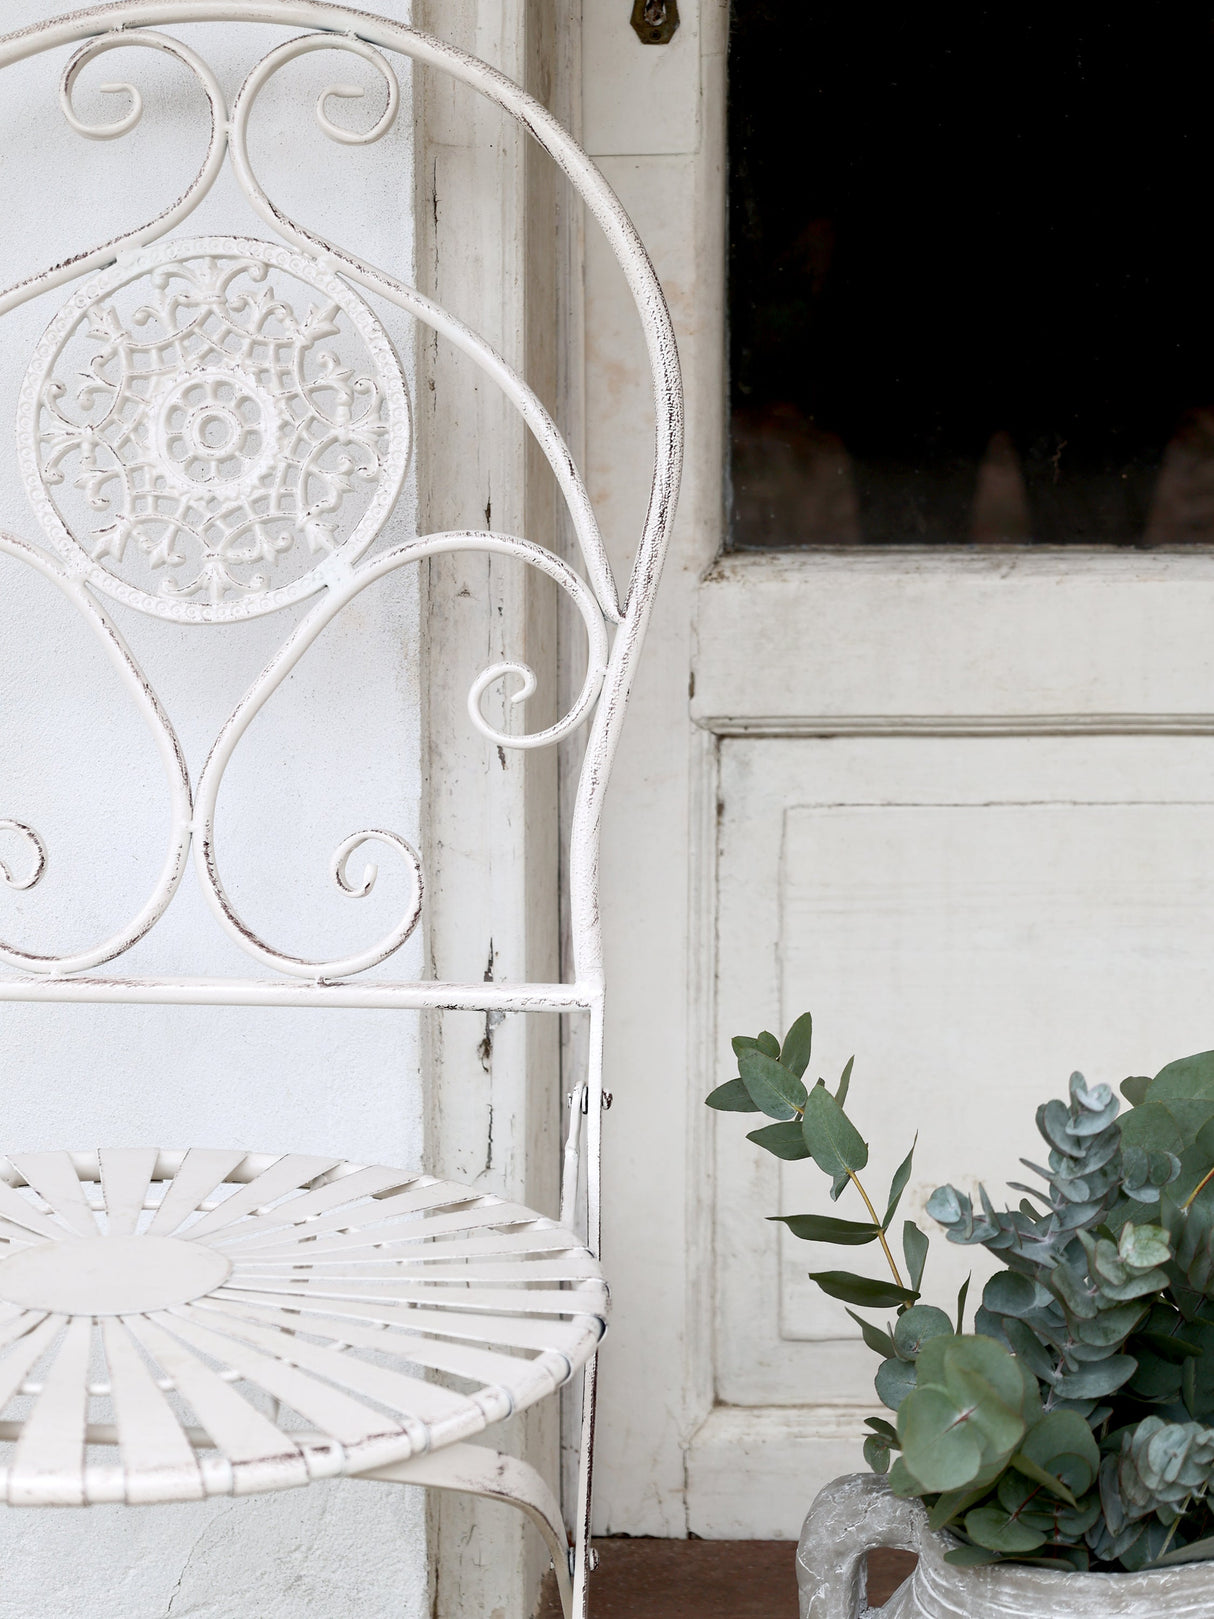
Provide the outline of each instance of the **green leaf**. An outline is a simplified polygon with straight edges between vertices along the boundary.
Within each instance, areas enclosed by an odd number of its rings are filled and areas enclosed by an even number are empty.
[[[1214,1537],[1206,1537],[1170,1551],[1143,1566],[1147,1569],[1164,1568],[1214,1558]]]
[[[925,1488],[914,1476],[907,1467],[903,1456],[898,1456],[892,1462],[888,1477],[888,1485],[892,1494],[899,1497],[921,1496],[926,1493]]]
[[[1030,1278],[1017,1272],[1004,1270],[995,1273],[986,1284],[983,1291],[983,1305],[994,1314],[1021,1318],[1030,1312],[1037,1304],[1037,1287]]]
[[[1056,1392],[1065,1398],[1076,1399],[1099,1398],[1115,1391],[1132,1377],[1137,1368],[1137,1361],[1127,1356],[1114,1356],[1102,1361],[1082,1366],[1078,1371],[1066,1374],[1058,1379],[1055,1385]]]
[[[989,1491],[989,1484],[983,1483],[973,1488],[943,1492],[931,1506],[928,1515],[929,1527],[936,1532],[942,1529],[958,1516],[978,1504]]]
[[[772,1032],[764,1031],[757,1037],[756,1047],[763,1054],[775,1060],[779,1059],[781,1047],[778,1039]]]
[[[1136,1268],[1145,1269],[1166,1264],[1172,1255],[1166,1231],[1158,1226],[1129,1222],[1122,1229],[1118,1244],[1118,1255],[1123,1262]]]
[[[1146,1092],[1146,1103],[1160,1103],[1174,1119],[1186,1146],[1195,1140],[1199,1131],[1214,1115],[1214,1051],[1197,1054],[1168,1064],[1153,1078]],[[1127,1124],[1138,1111],[1136,1107],[1127,1118]]]
[[[867,1146],[823,1083],[819,1081],[813,1088],[804,1104],[803,1133],[811,1154],[824,1173],[836,1178],[842,1174],[856,1172],[864,1168],[868,1160]]]
[[[914,1363],[896,1357],[883,1361],[874,1378],[874,1387],[883,1404],[892,1411],[898,1411],[906,1398],[916,1385],[916,1369]]]
[[[954,1392],[970,1393],[967,1379],[980,1379],[1004,1405],[1014,1410],[1018,1408],[1023,1395],[1022,1378],[1015,1359],[1007,1349],[993,1339],[977,1334],[940,1340],[933,1356],[938,1355],[944,1385]]]
[[[1024,1440],[1027,1424],[1020,1413],[1026,1385],[1014,1356],[992,1339],[975,1335],[966,1337],[935,1337],[924,1343],[917,1364],[917,1386],[906,1395],[899,1410],[897,1428],[908,1467],[929,1491],[962,1489],[995,1479]]]
[[[742,1051],[739,1057],[740,1076],[757,1108],[772,1118],[782,1122],[794,1120],[805,1105],[806,1091],[800,1079],[763,1051],[757,1050]]]
[[[748,1133],[747,1138],[779,1158],[790,1161],[809,1158],[811,1153],[805,1143],[799,1119],[791,1122],[773,1124]]]
[[[999,1553],[974,1545],[958,1545],[944,1554],[943,1561],[951,1566],[965,1568],[991,1565],[1002,1560]]]
[[[1077,1500],[1067,1486],[1022,1451],[1013,1454],[1009,1465],[1071,1506],[1077,1508]]]
[[[1119,1087],[1122,1094],[1133,1108],[1139,1105],[1145,1100],[1146,1091],[1151,1082],[1150,1076],[1131,1076],[1122,1081]]]
[[[973,1508],[965,1517],[965,1533],[977,1544],[1002,1555],[1012,1555],[1032,1551],[1045,1544],[1046,1536],[1015,1519],[1000,1507]]]
[[[905,1360],[912,1361],[918,1357],[924,1344],[934,1338],[942,1336],[953,1337],[953,1328],[948,1316],[941,1310],[932,1306],[917,1304],[904,1311],[897,1319],[894,1332],[894,1342],[896,1353]]]
[[[803,1240],[824,1242],[845,1245],[863,1245],[875,1241],[880,1233],[875,1225],[844,1220],[835,1217],[810,1215],[775,1216],[768,1219],[785,1223],[793,1235]]]
[[[1172,1112],[1161,1103],[1148,1100],[1136,1106],[1118,1121],[1123,1147],[1139,1147],[1148,1151],[1170,1152],[1180,1156],[1188,1144]]]
[[[848,1059],[842,1072],[838,1088],[835,1093],[835,1099],[840,1108],[844,1107],[849,1090],[854,1060],[854,1055]]]
[[[1074,1410],[1056,1409],[1044,1414],[1033,1426],[1019,1449],[1023,1455],[1056,1477],[1062,1476],[1058,1468],[1065,1457],[1080,1459],[1088,1469],[1087,1482],[1077,1481],[1072,1471],[1064,1480],[1076,1495],[1083,1495],[1096,1477],[1100,1464],[1100,1452],[1095,1438],[1086,1420]]]
[[[894,1174],[889,1191],[889,1202],[882,1225],[884,1230],[888,1230],[900,1202],[911,1173],[915,1148],[917,1141],[917,1134],[912,1147]]]
[[[929,1249],[929,1238],[910,1220],[904,1222],[903,1235],[903,1247],[911,1288],[919,1290]]]
[[[797,1018],[785,1035],[783,1046],[776,1054],[782,1064],[799,1078],[804,1075],[810,1059],[812,1039],[812,1015],[808,1011]]]
[[[1183,1364],[1186,1360],[1202,1356],[1205,1352],[1200,1346],[1186,1339],[1160,1331],[1144,1329],[1135,1335],[1135,1349],[1139,1345],[1145,1345],[1162,1359],[1177,1364]]]
[[[868,1417],[864,1419],[866,1426],[870,1428],[876,1433],[887,1439],[892,1446],[897,1444],[896,1428],[885,1419],[876,1417]]]
[[[759,1112],[741,1078],[737,1077],[728,1081],[711,1092],[706,1099],[706,1105],[718,1110],[748,1113]]]
[[[928,1490],[935,1492],[962,1488],[971,1484],[982,1470],[985,1448],[982,1437],[964,1408],[945,1389],[931,1386],[913,1388],[906,1394],[899,1407],[898,1432],[907,1465]]]
[[[904,1303],[914,1303],[918,1296],[915,1292],[891,1283],[866,1278],[840,1271],[829,1271],[818,1273],[808,1273],[810,1277],[828,1296],[839,1299],[847,1304],[876,1308],[892,1308]]]
[[[968,1275],[959,1290],[957,1301],[956,1334],[961,1335],[964,1330],[963,1326],[964,1310],[972,1277]]]
[[[846,1312],[861,1329],[862,1337],[866,1347],[885,1358],[895,1358],[895,1350],[891,1336],[858,1316],[848,1308]]]
[[[875,1435],[870,1435],[863,1441],[863,1453],[865,1461],[873,1472],[882,1474],[888,1472],[890,1461],[890,1447],[887,1441]]]

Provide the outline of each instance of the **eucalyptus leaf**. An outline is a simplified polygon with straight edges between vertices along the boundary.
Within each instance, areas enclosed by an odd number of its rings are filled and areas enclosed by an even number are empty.
[[[810,1157],[809,1150],[805,1143],[800,1120],[790,1122],[773,1124],[748,1133],[747,1138],[775,1156],[786,1161],[802,1160]]]
[[[1046,1543],[1046,1534],[1030,1528],[998,1507],[973,1508],[965,1517],[965,1529],[968,1536],[978,1545],[1005,1555],[1022,1554],[1036,1549]]]
[[[904,1397],[898,1410],[898,1432],[906,1464],[929,1491],[953,1490],[970,1485],[981,1470],[984,1458],[984,1442],[962,1405],[943,1388],[933,1387],[914,1387]]]
[[[964,1329],[964,1312],[972,1276],[967,1276],[959,1290],[957,1299],[956,1334],[961,1335]]]
[[[890,1308],[915,1302],[918,1296],[915,1292],[888,1282],[866,1278],[842,1271],[809,1273],[811,1279],[829,1296],[849,1304],[874,1308]]]
[[[1013,1454],[1010,1465],[1057,1497],[1073,1507],[1078,1505],[1074,1496],[1064,1483],[1022,1451]]]
[[[1198,1054],[1169,1063],[1153,1078],[1146,1092],[1145,1105],[1160,1104],[1171,1114],[1186,1146],[1195,1140],[1203,1125],[1214,1117],[1214,1051]],[[1139,1110],[1136,1106],[1126,1120],[1134,1119]]]
[[[944,1554],[943,1561],[951,1566],[964,1568],[986,1566],[1002,1561],[1000,1554],[980,1546],[962,1544],[952,1548]]]
[[[843,1069],[838,1087],[835,1093],[835,1099],[840,1108],[844,1107],[849,1091],[854,1061],[854,1055],[848,1059]]]
[[[1133,1376],[1137,1368],[1137,1360],[1127,1356],[1114,1356],[1105,1360],[1081,1367],[1078,1371],[1062,1375],[1055,1384],[1056,1392],[1064,1397],[1085,1399],[1104,1396],[1117,1390]]]
[[[820,1080],[810,1092],[804,1106],[802,1125],[806,1143],[819,1168],[832,1177],[855,1173],[864,1168],[868,1161],[868,1148],[835,1099]]]
[[[888,1472],[890,1461],[890,1447],[887,1441],[875,1435],[870,1435],[864,1439],[862,1448],[865,1461],[873,1472],[881,1474]]]
[[[1148,1569],[1171,1567],[1214,1558],[1214,1537],[1206,1537],[1169,1551],[1143,1566]]]
[[[1017,1272],[1004,1270],[996,1272],[987,1282],[983,1291],[983,1305],[994,1314],[1021,1318],[1038,1306],[1038,1289],[1030,1278]]]
[[[973,1488],[942,1492],[928,1510],[929,1527],[935,1532],[943,1529],[958,1516],[963,1514],[982,1500],[989,1490],[989,1486],[985,1483]]]
[[[752,1113],[760,1111],[754,1102],[741,1078],[737,1077],[728,1081],[711,1092],[706,1099],[706,1104],[714,1109],[733,1112]]]
[[[910,1286],[917,1291],[919,1290],[929,1249],[929,1240],[913,1221],[904,1221],[903,1232],[903,1249],[907,1267]]]
[[[892,1494],[897,1497],[923,1496],[925,1487],[907,1468],[904,1457],[900,1455],[893,1459],[888,1476],[888,1485]]]
[[[781,1048],[778,1038],[772,1033],[764,1030],[757,1038],[756,1043],[757,1049],[765,1055],[775,1060],[779,1060]]]
[[[850,1308],[845,1311],[859,1327],[866,1347],[884,1358],[895,1358],[895,1350],[892,1337],[886,1332],[868,1322],[854,1313]]]
[[[1131,1105],[1136,1107],[1144,1101],[1147,1089],[1151,1083],[1150,1076],[1131,1076],[1122,1081],[1119,1087],[1122,1094]]]
[[[889,1441],[891,1445],[897,1445],[897,1436],[895,1427],[884,1419],[876,1417],[866,1417],[865,1425]]]
[[[875,1241],[880,1234],[879,1228],[871,1223],[859,1223],[828,1216],[808,1215],[771,1216],[767,1219],[784,1223],[795,1236],[803,1240],[823,1242],[844,1245],[863,1245]]]
[[[758,1109],[777,1121],[784,1122],[794,1120],[805,1106],[806,1090],[800,1079],[765,1052],[757,1050],[743,1050],[739,1057],[740,1076]]]
[[[803,1077],[810,1059],[812,1042],[812,1015],[807,1012],[798,1017],[786,1033],[783,1044],[777,1054],[781,1063],[799,1078]]]
[[[941,1310],[932,1306],[918,1304],[910,1307],[899,1316],[895,1324],[894,1335],[894,1344],[896,1352],[902,1359],[910,1361],[917,1359],[924,1344],[934,1338],[942,1336],[953,1337],[953,1328],[949,1317]]]
[[[917,1134],[912,1147],[894,1174],[889,1191],[889,1199],[885,1215],[882,1223],[883,1229],[888,1230],[896,1212],[909,1179],[912,1169],[914,1153],[917,1140]]]

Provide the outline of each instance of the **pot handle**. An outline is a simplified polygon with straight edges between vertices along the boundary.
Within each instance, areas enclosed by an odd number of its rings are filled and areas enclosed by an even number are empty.
[[[921,1500],[892,1496],[884,1475],[860,1474],[841,1477],[823,1489],[814,1502],[805,1521],[798,1548],[797,1571],[800,1600],[800,1619],[863,1619],[881,1613],[866,1606],[866,1553],[877,1547],[891,1547],[920,1554],[929,1533]]]

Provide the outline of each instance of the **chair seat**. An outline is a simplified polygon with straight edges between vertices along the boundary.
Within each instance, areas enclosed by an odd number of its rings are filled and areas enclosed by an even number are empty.
[[[104,1149],[93,1153],[45,1152],[0,1159],[0,1454],[0,1495],[13,1505],[164,1502],[280,1489],[382,1467],[467,1438],[556,1390],[593,1352],[603,1332],[608,1296],[598,1265],[576,1236],[526,1208],[435,1177],[308,1156],[271,1157],[216,1150]]]

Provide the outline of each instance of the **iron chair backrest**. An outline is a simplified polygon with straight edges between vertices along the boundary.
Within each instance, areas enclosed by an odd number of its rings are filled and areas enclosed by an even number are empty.
[[[97,946],[56,959],[0,944],[0,1000],[591,1010],[591,1084],[600,1084],[603,971],[597,892],[599,835],[604,795],[673,520],[681,465],[681,393],[676,348],[664,297],[637,234],[599,171],[548,111],[494,68],[408,26],[321,0],[120,0],[39,24],[0,39],[0,68],[59,47],[78,46],[64,70],[59,92],[66,119],[82,136],[118,138],[140,120],[138,94],[115,123],[91,126],[79,117],[72,94],[81,69],[115,47],[143,46],[170,55],[193,74],[208,103],[211,125],[205,158],[187,192],[155,218],[0,292],[0,315],[48,289],[80,282],[37,349],[18,406],[21,475],[45,533],[40,547],[5,533],[0,549],[37,569],[71,599],[103,642],[157,740],[172,795],[172,837],[156,887],[135,918]],[[470,722],[501,747],[542,747],[589,726],[571,826],[568,872],[573,977],[562,984],[391,982],[358,976],[388,959],[412,933],[421,911],[422,862],[403,837],[379,830],[356,833],[335,852],[333,877],[354,893],[346,862],[368,840],[393,846],[414,872],[414,903],[402,923],[372,947],[336,960],[309,962],[275,949],[245,926],[221,880],[212,824],[224,767],[245,728],[325,626],[368,584],[433,555],[471,549],[504,553],[544,572],[570,597],[588,633],[588,673],[569,711],[548,729],[524,737],[494,730],[480,707],[486,688],[505,677],[535,685],[526,666],[501,662],[483,673],[468,696]],[[280,210],[263,188],[248,151],[249,114],[266,83],[290,60],[319,49],[361,56],[383,76],[388,106],[375,127],[360,136],[329,122],[322,95],[316,115],[331,138],[356,143],[378,139],[396,117],[400,95],[388,55],[395,53],[460,80],[517,120],[560,167],[606,235],[638,308],[652,371],[657,424],[651,495],[627,591],[621,601],[583,482],[555,423],[527,384],[483,339],[412,286],[355,256]],[[357,289],[370,292],[438,332],[492,378],[519,411],[554,471],[580,551],[581,573],[553,552],[514,535],[470,531],[425,535],[363,557],[397,498],[408,455],[408,402],[392,348]],[[230,622],[312,597],[314,602],[227,720],[193,783],[171,722],[105,608],[109,599],[182,623]],[[281,460],[289,310],[276,316],[281,343],[260,339],[246,315],[268,274],[299,280],[363,341],[368,357],[361,404],[334,378],[322,432],[303,420],[312,405],[296,402],[287,424],[294,497],[267,513],[265,493]],[[97,975],[152,929],[174,896],[192,848],[196,873],[217,923],[272,976],[196,979]],[[277,24],[307,30],[272,49],[250,70],[229,112],[213,71],[186,43],[158,27],[216,21]],[[171,237],[211,188],[229,156],[239,188],[276,239]],[[226,491],[220,534],[200,547],[196,575],[154,590],[123,574],[124,547],[175,565],[212,520],[189,480]],[[156,290],[160,342],[141,347],[115,323],[110,302],[135,285]],[[75,415],[62,410],[64,352],[82,331],[96,338],[95,385]],[[111,520],[102,537],[87,543],[65,515],[63,487],[72,480],[100,499]],[[375,488],[352,531],[343,537],[331,521],[351,455]],[[208,430],[229,446],[261,412],[279,412],[235,468],[206,463]],[[320,560],[282,584],[238,568],[302,550],[305,538]],[[28,845],[29,868],[0,871],[11,887],[31,887],[41,875],[46,852],[35,828],[5,821]],[[326,439],[339,404],[343,414],[345,463]],[[317,478],[330,499],[307,499]]]

